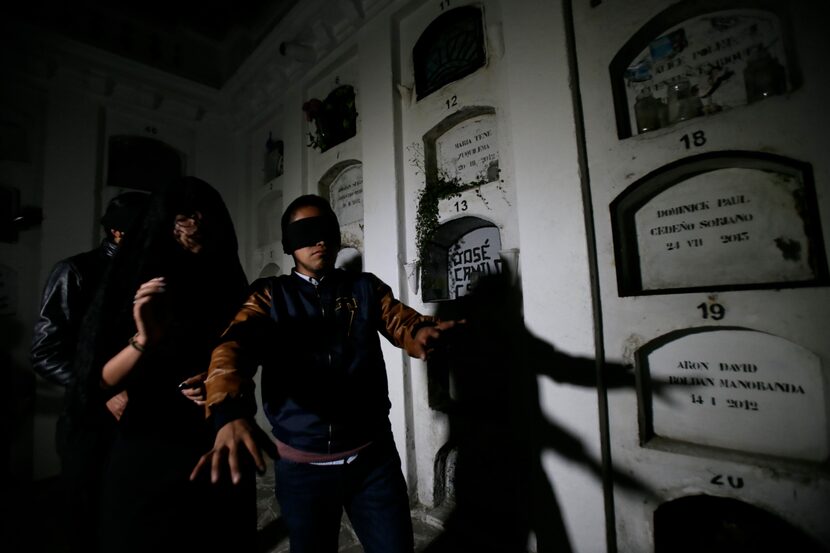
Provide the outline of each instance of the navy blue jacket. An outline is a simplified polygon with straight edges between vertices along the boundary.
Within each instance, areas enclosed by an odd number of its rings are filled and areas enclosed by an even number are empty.
[[[379,334],[384,335],[390,342],[412,354],[415,332],[423,326],[434,324],[434,318],[424,316],[395,299],[390,288],[372,274],[333,270],[316,286],[295,274],[261,279],[253,283],[251,294],[223,336],[223,343],[213,351],[207,382],[207,403],[218,427],[232,420],[246,415],[239,400],[253,393],[252,377],[257,367],[262,366],[261,392],[265,413],[272,426],[272,432],[280,441],[303,451],[328,454],[349,450],[369,442],[388,431],[390,406],[385,366],[380,346]]]

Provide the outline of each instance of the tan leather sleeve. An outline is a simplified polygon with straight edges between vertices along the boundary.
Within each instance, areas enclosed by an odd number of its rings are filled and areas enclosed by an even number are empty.
[[[245,339],[258,322],[270,321],[271,289],[266,279],[252,283],[252,292],[222,335],[222,342],[213,350],[207,376],[205,381],[207,410],[209,415],[211,407],[230,397],[235,399],[244,393],[253,392],[253,371],[246,371],[244,366],[246,355]]]
[[[414,309],[404,304],[395,298],[390,287],[376,278],[376,291],[380,300],[381,317],[384,327],[381,331],[393,344],[403,349],[411,356],[416,356],[412,348],[415,342],[412,336],[412,330],[422,323],[434,323],[438,320],[434,317],[422,315]]]

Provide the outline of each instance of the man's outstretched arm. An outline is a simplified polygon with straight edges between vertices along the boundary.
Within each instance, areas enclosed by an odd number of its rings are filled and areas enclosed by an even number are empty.
[[[252,283],[252,292],[224,333],[221,342],[213,351],[205,382],[207,415],[211,416],[217,429],[214,447],[201,457],[191,474],[193,480],[209,464],[212,482],[218,482],[223,463],[227,462],[233,482],[237,483],[241,477],[241,454],[244,448],[250,454],[259,470],[265,470],[261,450],[257,442],[257,428],[250,421],[255,411],[255,405],[253,377],[256,365],[253,359],[259,357],[258,351],[265,346],[269,331],[273,330],[269,313],[271,301],[270,287],[264,279]]]

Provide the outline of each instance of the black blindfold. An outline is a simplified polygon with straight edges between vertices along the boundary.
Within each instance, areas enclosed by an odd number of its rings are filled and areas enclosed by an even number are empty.
[[[316,216],[297,220],[288,225],[282,239],[284,253],[291,255],[295,250],[305,247],[312,246],[323,241],[327,247],[338,251],[340,247],[340,231],[337,219],[329,216]]]

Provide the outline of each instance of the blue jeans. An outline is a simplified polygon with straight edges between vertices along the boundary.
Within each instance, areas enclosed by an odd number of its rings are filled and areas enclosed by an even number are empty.
[[[276,496],[280,506],[282,516],[288,526],[291,553],[332,553],[337,552],[341,518],[344,508],[366,553],[413,553],[414,543],[408,496],[398,454],[390,434],[362,450],[351,464],[324,466],[296,463],[282,459],[276,461]]]

